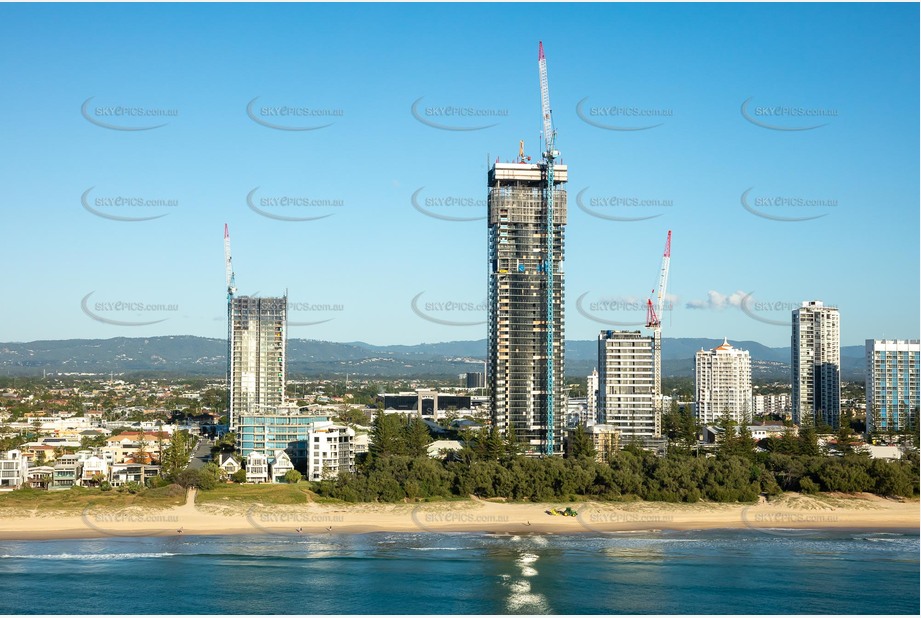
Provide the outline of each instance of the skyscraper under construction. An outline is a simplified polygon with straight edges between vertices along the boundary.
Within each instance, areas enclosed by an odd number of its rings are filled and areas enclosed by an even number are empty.
[[[493,424],[505,434],[512,432],[524,452],[535,455],[562,452],[562,430],[566,407],[563,387],[564,365],[563,262],[566,213],[567,166],[557,164],[554,170],[553,225],[547,226],[547,170],[544,164],[518,163],[496,163],[489,172],[488,217],[489,282],[488,287],[488,383]],[[552,324],[552,385],[548,389],[548,307]],[[552,303],[547,303],[547,261],[552,264]],[[552,254],[547,255],[547,229],[551,231]]]
[[[239,415],[260,413],[272,414],[284,402],[286,378],[286,349],[287,297],[262,298],[247,296],[235,296],[230,299],[229,389],[230,426],[234,431]]]
[[[564,365],[563,273],[564,233],[566,218],[566,195],[567,167],[556,163],[560,153],[554,148],[556,135],[552,122],[546,59],[541,42],[538,52],[538,61],[544,148],[541,162],[531,163],[524,153],[524,142],[520,144],[518,160],[513,163],[495,163],[488,175],[488,348],[487,384],[493,425],[503,434],[514,439],[525,453],[531,455],[553,455],[562,453],[562,429],[566,405],[563,387]]]

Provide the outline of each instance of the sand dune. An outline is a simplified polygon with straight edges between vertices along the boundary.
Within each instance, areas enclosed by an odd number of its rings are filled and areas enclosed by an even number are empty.
[[[270,534],[363,533],[381,531],[404,532],[448,532],[594,534],[667,529],[680,530],[750,528],[776,534],[789,530],[820,528],[885,530],[919,528],[919,501],[900,502],[869,495],[843,496],[785,494],[777,499],[752,505],[698,503],[689,505],[653,502],[548,504],[506,503],[477,500],[412,504],[347,504],[337,505],[309,503],[291,506],[230,503],[196,505],[192,494],[184,505],[161,510],[131,508],[119,509],[90,508],[80,514],[5,513],[0,509],[0,539],[88,538],[110,536],[157,536],[187,534]],[[571,505],[579,514],[575,517],[547,515],[548,508]]]

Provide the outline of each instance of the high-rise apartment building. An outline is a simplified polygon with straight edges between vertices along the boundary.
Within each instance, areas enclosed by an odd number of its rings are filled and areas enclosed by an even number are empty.
[[[792,371],[792,409],[793,421],[799,425],[811,425],[823,423],[835,428],[839,426],[840,412],[840,321],[838,308],[825,306],[821,301],[804,301],[801,307],[792,311],[791,363]]]
[[[867,433],[872,434],[889,434],[917,428],[919,409],[921,405],[921,384],[919,384],[919,369],[921,369],[921,340],[866,340],[866,413]]]
[[[619,435],[620,444],[624,445],[635,441],[644,442],[660,436],[660,419],[655,401],[654,356],[654,344],[653,337],[642,336],[639,331],[602,331],[598,340],[598,422],[612,427]]]
[[[587,408],[588,416],[595,422],[602,422],[598,420],[598,399],[599,377],[597,368],[594,368],[592,373],[587,378]]]
[[[750,423],[752,418],[752,394],[751,359],[748,351],[736,349],[725,340],[723,344],[711,350],[699,350],[695,356],[695,371],[696,413],[699,424],[709,424],[718,422],[727,415],[737,423]]]
[[[758,395],[753,395],[753,416],[778,416],[782,418],[790,416],[790,395],[785,393],[780,394]]]
[[[566,199],[567,165],[554,165],[553,218],[548,239],[547,164],[497,163],[488,171],[488,351],[487,382],[493,424],[504,434],[511,431],[527,454],[562,453],[564,416],[566,411],[564,380],[564,281],[562,265],[564,254],[564,228],[566,221]],[[553,300],[547,303],[548,263],[551,267]],[[548,387],[548,358],[552,359],[552,388]],[[548,354],[548,337],[553,351]],[[548,244],[552,246],[551,256],[547,254]]]
[[[261,413],[272,414],[284,401],[286,378],[286,351],[287,297],[262,298],[246,296],[232,297],[230,315],[231,324],[230,331],[229,401],[231,431],[236,429],[235,421],[240,415]]]

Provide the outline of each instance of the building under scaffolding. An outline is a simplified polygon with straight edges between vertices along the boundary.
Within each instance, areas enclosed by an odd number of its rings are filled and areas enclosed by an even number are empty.
[[[563,284],[564,230],[566,219],[566,197],[567,165],[554,165],[553,226],[552,255],[547,256],[547,176],[545,164],[497,163],[489,170],[488,185],[488,278],[488,352],[487,383],[493,424],[504,434],[512,432],[525,453],[535,455],[547,453],[549,443],[554,453],[562,453],[562,438],[566,407],[564,384],[564,288]],[[547,361],[548,357],[548,319],[552,320],[553,380],[553,414],[548,414]],[[553,280],[552,315],[548,316],[546,267],[549,261],[552,266]]]

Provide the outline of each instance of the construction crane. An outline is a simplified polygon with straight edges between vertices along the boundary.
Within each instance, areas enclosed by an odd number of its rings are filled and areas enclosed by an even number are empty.
[[[228,421],[231,425],[231,430],[233,429],[232,406],[232,377],[233,373],[232,352],[233,308],[233,297],[236,292],[235,281],[235,275],[233,271],[230,243],[229,226],[225,222],[224,237],[225,277],[227,292],[227,323],[228,327],[227,348],[227,373],[226,371],[228,394]]]
[[[654,376],[654,392],[656,411],[656,434],[660,434],[662,392],[661,387],[661,320],[664,310],[664,306],[669,270],[672,233],[669,229],[664,250],[657,290],[651,291],[656,294],[657,301],[654,308],[651,298],[647,298],[647,320],[646,327],[653,330]]]
[[[225,222],[224,237],[225,273],[226,285],[227,285],[228,303],[236,291],[235,282],[235,276],[233,270],[230,244],[229,227]]]
[[[542,42],[539,42],[539,74],[543,131],[545,146],[543,156],[547,183],[545,191],[546,213],[545,225],[546,257],[544,268],[546,279],[546,368],[547,409],[546,420],[547,426],[546,455],[554,455],[554,392],[555,388],[554,361],[554,270],[553,266],[554,246],[554,160],[559,157],[559,152],[554,149],[555,137],[552,121],[546,58],[544,52]]]

